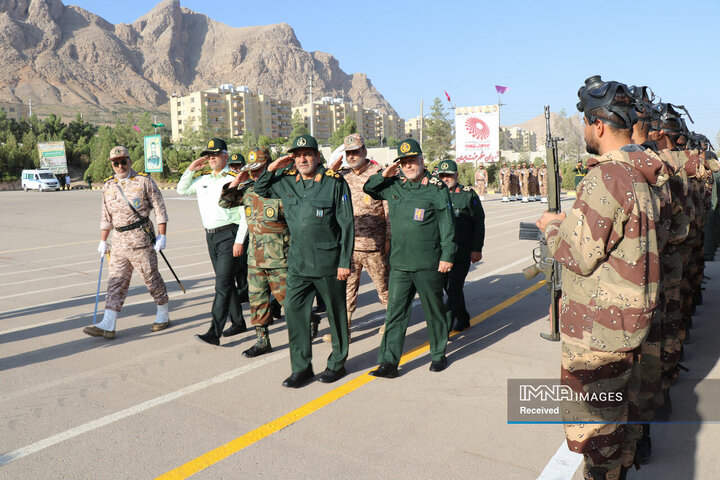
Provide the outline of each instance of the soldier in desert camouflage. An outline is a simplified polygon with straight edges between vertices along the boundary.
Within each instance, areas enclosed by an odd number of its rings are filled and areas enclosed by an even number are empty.
[[[355,241],[347,285],[348,339],[350,340],[350,326],[352,315],[356,309],[357,299],[362,269],[366,269],[372,280],[383,308],[387,308],[389,267],[386,256],[389,252],[391,234],[386,202],[374,199],[363,191],[363,186],[371,176],[383,170],[367,158],[367,151],[362,136],[356,133],[347,136],[344,140],[345,152],[349,168],[340,169],[342,158],[331,167],[343,176],[349,187],[353,206]],[[329,333],[322,338],[325,342],[330,343],[332,338]],[[380,333],[385,333],[383,324]]]
[[[539,187],[539,191],[541,199],[540,200],[543,204],[548,202],[547,195],[548,197],[548,175],[547,166],[544,162],[539,169],[537,175]]]
[[[517,170],[518,180],[522,201],[524,203],[528,203],[530,194],[529,171],[527,164],[523,162],[520,169]]]
[[[507,162],[502,162],[502,167],[498,173],[498,182],[501,188],[502,202],[508,202],[510,195],[510,170],[507,166]]]
[[[598,157],[588,160],[590,170],[578,188],[577,199],[568,213],[554,214],[546,211],[536,224],[544,231],[550,252],[562,266],[562,294],[560,320],[562,357],[561,382],[576,392],[603,394],[608,401],[598,404],[577,399],[564,401],[561,407],[569,450],[584,454],[584,478],[588,480],[613,480],[624,477],[634,458],[634,444],[624,449],[628,411],[627,390],[636,356],[647,335],[657,301],[660,267],[655,221],[656,212],[649,184],[656,182],[662,162],[647,155],[644,148],[631,143],[631,128],[637,120],[634,101],[627,86],[617,82],[605,82],[598,76],[588,78],[579,91],[578,109],[584,113],[584,134],[588,152]]]
[[[488,173],[485,167],[484,163],[479,163],[478,167],[475,173],[475,181],[478,195],[480,200],[482,201],[485,199],[486,191],[488,180]]]
[[[251,323],[255,326],[257,337],[256,343],[242,354],[246,357],[252,358],[272,351],[268,327],[272,322],[271,306],[272,308],[271,293],[274,297],[274,302],[282,304],[285,300],[287,272],[287,255],[289,247],[290,237],[281,200],[261,197],[254,192],[254,182],[264,171],[271,158],[268,148],[259,148],[248,152],[248,162],[237,177],[229,184],[224,186],[220,198],[219,205],[224,208],[232,208],[243,205],[249,231],[248,253],[248,286],[251,317]]]
[[[113,242],[109,260],[109,274],[104,317],[98,325],[85,327],[83,332],[91,336],[100,336],[110,339],[115,337],[117,315],[120,311],[127,295],[133,269],[138,270],[157,306],[156,318],[151,328],[152,331],[161,331],[170,325],[168,309],[168,298],[166,286],[158,271],[157,252],[166,247],[166,227],[168,219],[162,195],[154,181],[147,174],[135,172],[131,167],[130,156],[125,146],[116,146],[110,152],[109,161],[113,164],[114,175],[106,179],[103,188],[101,224],[101,239],[98,249],[102,257],[108,252],[107,240],[112,229],[116,230],[112,237]],[[154,210],[159,233],[153,245],[144,228],[154,229],[148,215]],[[139,219],[133,208],[144,218]]]

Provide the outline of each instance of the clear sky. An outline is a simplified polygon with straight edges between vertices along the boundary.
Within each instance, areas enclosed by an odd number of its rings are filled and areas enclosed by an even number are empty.
[[[720,128],[720,44],[716,30],[720,22],[720,4],[717,0],[593,1],[570,0],[422,1],[367,0],[360,2],[275,0],[271,1],[181,0],[181,5],[234,27],[282,23],[291,24],[305,51],[325,51],[336,57],[345,73],[363,72],[404,119],[419,115],[420,99],[424,99],[426,114],[434,97],[440,97],[448,107],[443,91],[447,90],[457,107],[497,103],[495,84],[511,87],[503,97],[501,124],[521,123],[541,114],[546,103],[555,111],[565,108],[568,113],[576,113],[577,91],[586,77],[600,73],[604,79],[649,86],[666,102],[686,105],[696,123],[689,128],[709,136],[713,142]],[[63,0],[94,12],[112,23],[131,23],[153,7],[152,1]]]

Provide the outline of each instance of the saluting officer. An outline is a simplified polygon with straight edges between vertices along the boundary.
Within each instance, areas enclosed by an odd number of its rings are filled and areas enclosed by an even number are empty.
[[[448,328],[457,331],[466,330],[470,325],[470,316],[466,308],[463,288],[471,263],[475,263],[481,260],[485,233],[484,221],[485,217],[483,208],[478,196],[471,187],[458,184],[458,174],[456,161],[441,161],[438,170],[439,177],[449,189],[455,220],[455,243],[457,247],[452,268],[449,274],[446,290],[448,297],[446,306],[447,310]]]
[[[191,163],[178,182],[177,192],[182,195],[196,194],[203,227],[206,231],[206,240],[211,261],[216,275],[215,284],[215,295],[212,307],[212,323],[207,333],[195,336],[198,340],[219,347],[221,335],[228,336],[247,331],[243,316],[241,302],[235,285],[235,278],[240,268],[240,258],[244,251],[243,243],[247,232],[247,225],[240,207],[225,209],[218,205],[223,186],[231,182],[236,174],[227,167],[228,155],[226,142],[218,138],[212,138],[199,158]],[[233,326],[222,332],[229,314]],[[203,170],[204,165],[209,165],[210,171]]]
[[[137,268],[157,306],[157,313],[151,331],[165,330],[170,324],[168,309],[168,298],[166,286],[158,270],[157,252],[165,248],[166,244],[165,232],[168,219],[163,198],[155,182],[145,173],[135,172],[130,165],[130,157],[126,147],[117,145],[110,151],[109,160],[113,165],[114,175],[106,179],[103,188],[103,194],[101,224],[101,240],[97,249],[102,257],[108,250],[106,242],[111,230],[115,230],[109,261],[109,274],[106,298],[106,306],[103,319],[98,325],[85,327],[83,333],[92,336],[101,336],[108,339],[115,338],[116,320],[127,295],[133,270]],[[153,228],[148,215],[154,210],[159,233],[153,246],[148,235],[144,230]]]
[[[454,242],[454,227],[449,194],[445,184],[428,173],[424,166],[422,152],[418,143],[411,138],[399,143],[397,161],[383,171],[371,176],[364,187],[365,193],[378,200],[387,200],[392,234],[391,241],[389,291],[386,328],[379,350],[379,367],[371,372],[373,376],[392,378],[398,376],[398,368],[415,292],[419,294],[427,325],[431,349],[431,371],[443,371],[447,365],[445,351],[448,339],[448,328],[443,300],[444,274],[451,270],[456,249]],[[396,174],[402,169],[403,179]]]
[[[354,219],[348,184],[338,173],[321,165],[316,139],[309,135],[302,135],[294,139],[288,155],[273,161],[255,183],[255,192],[264,197],[281,199],[291,236],[288,260],[287,292],[284,306],[288,328],[292,375],[283,382],[283,386],[295,388],[303,386],[314,376],[312,365],[312,348],[310,334],[312,304],[316,290],[325,301],[332,338],[332,352],[328,358],[327,367],[318,379],[324,383],[331,383],[347,375],[344,365],[348,354],[348,327],[346,307],[346,281],[350,273],[350,264],[354,242]]]

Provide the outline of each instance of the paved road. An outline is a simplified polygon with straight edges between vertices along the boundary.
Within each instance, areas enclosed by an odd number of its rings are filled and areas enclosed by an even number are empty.
[[[0,479],[50,478],[88,479],[143,478],[185,478],[196,471],[195,478],[376,478],[399,479],[448,478],[517,479],[579,478],[577,454],[564,453],[562,425],[507,425],[507,378],[556,378],[559,368],[559,344],[540,340],[539,333],[548,330],[546,289],[521,277],[533,243],[517,240],[518,221],[533,221],[544,208],[539,204],[503,204],[493,195],[486,202],[487,238],[483,261],[472,268],[465,295],[477,325],[452,339],[448,349],[449,369],[439,374],[428,372],[427,338],[421,308],[415,307],[404,351],[411,353],[396,380],[374,379],[365,373],[375,365],[383,314],[372,285],[365,275],[356,314],[346,380],[330,385],[315,382],[300,390],[287,390],[280,385],[290,370],[284,321],[272,327],[273,354],[246,360],[240,353],[255,341],[252,332],[234,337],[220,348],[199,344],[192,335],[207,330],[214,281],[194,199],[163,190],[170,215],[167,255],[189,292],[183,295],[165,266],[160,270],[169,287],[172,328],[158,333],[149,332],[155,308],[140,279],[134,276],[126,306],[119,317],[116,340],[86,337],[80,330],[91,322],[100,262],[96,250],[100,212],[98,191],[0,192]],[[628,478],[718,478],[714,460],[720,434],[716,423],[653,426],[654,461]],[[720,335],[716,326],[720,290],[715,281],[708,283],[684,363],[690,368],[673,392],[674,407],[679,413],[717,402],[717,397],[695,393],[693,379],[701,385],[717,382]],[[322,371],[330,348],[318,340],[313,346],[315,372]],[[706,273],[715,280],[720,273],[718,263],[710,263]],[[327,323],[321,323],[321,334],[327,333]]]

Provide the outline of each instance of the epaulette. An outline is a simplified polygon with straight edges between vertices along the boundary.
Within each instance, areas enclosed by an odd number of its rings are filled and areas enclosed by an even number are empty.
[[[464,186],[462,190],[466,192],[469,192],[473,190],[470,186]]]
[[[336,178],[336,179],[341,177],[341,175],[337,172],[331,169],[327,169],[325,172],[325,175],[330,177],[332,178]]]
[[[230,170],[226,172],[226,175],[229,175],[233,177],[237,177],[238,174],[234,171],[232,170]]]
[[[211,170],[198,170],[200,171],[196,171],[192,178],[196,178],[207,174],[211,173]]]
[[[144,172],[138,172],[137,175],[145,177],[148,177],[149,175],[148,173]]]
[[[287,169],[283,171],[284,175],[293,176],[297,174],[297,170],[294,168],[290,169]]]
[[[428,183],[436,186],[441,189],[446,186],[445,183],[440,180],[436,177],[435,178],[434,176],[430,178]]]
[[[112,175],[103,180],[103,183],[107,182],[113,179],[114,177],[114,175]]]

